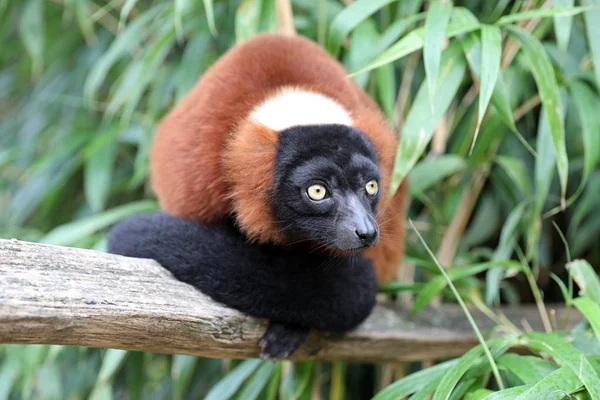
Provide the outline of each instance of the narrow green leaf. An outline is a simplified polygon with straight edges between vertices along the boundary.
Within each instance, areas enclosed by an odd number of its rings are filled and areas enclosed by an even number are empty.
[[[183,39],[183,22],[182,22],[184,14],[191,11],[193,1],[187,0],[174,0],[174,9],[175,27],[178,39],[181,40]]]
[[[313,374],[314,363],[310,362],[297,362],[289,364],[289,368],[282,378],[279,390],[279,393],[281,400],[290,400],[299,399],[307,390]]]
[[[597,206],[597,193],[600,193],[600,171],[592,174],[590,178],[586,183],[586,187],[584,190],[583,195],[577,202],[573,210],[568,233],[570,238],[576,232],[584,220]]]
[[[340,51],[342,42],[347,35],[357,26],[363,21],[388,4],[396,0],[357,0],[345,8],[334,18],[329,27],[329,33],[327,43],[327,49],[334,57],[338,56]]]
[[[504,170],[519,190],[527,197],[531,192],[531,186],[527,174],[526,168],[523,161],[515,157],[498,155],[495,160]]]
[[[517,376],[525,384],[534,384],[540,381],[559,368],[554,363],[547,361],[542,358],[533,356],[524,356],[513,353],[502,355],[498,360],[498,364],[500,368],[511,372]]]
[[[372,53],[367,62],[371,62],[374,58],[378,56],[391,46],[409,27],[426,18],[427,13],[418,13],[393,22],[380,36],[372,47]],[[363,68],[367,63],[364,64],[359,67]]]
[[[86,237],[119,221],[129,216],[139,213],[158,211],[160,208],[155,201],[147,200],[142,200],[113,208],[101,213],[62,225],[54,229],[41,239],[40,243],[68,246],[73,245],[76,241]]]
[[[416,164],[414,168],[410,172],[408,176],[410,184],[409,189],[412,194],[422,192],[449,176],[454,174],[466,168],[466,161],[460,156],[453,154],[443,154],[438,157],[425,159]]]
[[[458,359],[453,359],[419,371],[409,375],[393,383],[375,395],[372,400],[394,400],[403,398],[422,389],[428,382],[441,378],[449,369],[454,367],[458,363]]]
[[[458,382],[470,367],[479,359],[483,353],[483,349],[480,345],[471,349],[460,358],[457,364],[446,372],[441,381],[435,390],[433,400],[448,400]]]
[[[510,261],[501,262],[494,261],[490,262],[479,263],[463,267],[457,267],[449,269],[447,274],[452,282],[478,274],[492,267],[506,269],[513,269],[520,270],[520,265],[518,262]],[[439,275],[429,281],[419,293],[410,312],[414,314],[429,304],[432,299],[447,287],[448,283],[444,277]]]
[[[453,4],[446,0],[441,0],[432,2],[426,16],[424,30],[424,41],[423,56],[430,103],[433,108],[434,95],[436,87],[438,83],[439,69],[443,43],[452,11]]]
[[[248,359],[236,366],[231,372],[226,375],[215,385],[212,388],[206,396],[204,400],[226,400],[233,396],[243,383],[263,362],[261,359]]]
[[[567,49],[570,37],[573,17],[568,15],[566,16],[554,16],[554,29],[557,42],[561,53],[565,54]],[[574,4],[574,0],[553,0],[551,5],[555,8],[560,9],[568,9],[573,8]]]
[[[20,34],[26,49],[32,60],[32,68],[34,75],[38,76],[42,71],[44,57],[45,41],[46,36],[45,29],[44,6],[44,0],[27,0],[20,15],[19,28]]]
[[[391,120],[393,115],[396,97],[396,90],[395,71],[392,64],[388,64],[381,67],[376,71],[377,88],[382,109],[388,120]]]
[[[262,364],[241,391],[238,398],[241,400],[253,400],[257,399],[261,392],[265,387],[272,376],[276,366],[272,363],[268,362]]]
[[[445,269],[440,264],[432,251],[423,238],[419,231],[415,226],[412,220],[409,217],[408,221],[412,229],[413,229],[422,245],[431,259],[435,262],[436,266],[441,274],[446,280],[455,298],[460,306],[473,330],[480,344],[483,349],[497,384],[499,388],[504,389],[504,384],[491,351],[475,321],[457,289]],[[511,340],[512,338],[507,337],[503,340]]]
[[[502,74],[502,71],[499,71],[495,86],[492,93],[491,102],[504,124],[516,135],[519,140],[530,153],[535,156],[535,152],[518,130],[512,116],[512,112]],[[470,68],[480,81],[482,80],[481,61],[483,57],[482,55],[481,42],[478,36],[474,33],[470,33],[460,40],[465,52]]]
[[[600,304],[587,297],[581,297],[574,300],[573,299],[573,303],[585,317],[589,323],[593,330],[597,338],[600,340]]]
[[[481,400],[487,396],[494,393],[491,390],[487,389],[477,389],[477,390],[471,393],[467,393],[466,397],[465,395],[465,400]]]
[[[260,28],[260,12],[263,4],[263,0],[242,0],[237,8],[235,16],[235,24],[236,42],[240,43],[250,38],[258,33]]]
[[[546,109],[543,105],[539,117],[536,148],[537,156],[535,160],[534,172],[535,182],[535,200],[533,209],[531,213],[531,222],[529,223],[527,235],[527,258],[536,258],[541,231],[542,219],[542,213],[555,172],[554,166],[556,158],[550,130],[549,119],[547,115]],[[561,113],[564,114],[566,107],[566,101],[561,101]],[[561,94],[566,93],[561,90]]]
[[[583,12],[588,8],[584,7],[571,7],[569,8],[563,8],[541,9],[530,10],[518,13],[507,15],[499,19],[496,23],[496,25],[506,25],[511,24],[518,21],[532,19],[554,17],[559,16],[564,17],[569,16],[573,16]]]
[[[129,353],[125,367],[125,371],[120,376],[124,375],[127,382],[127,396],[129,400],[143,400],[143,394],[144,384],[146,379],[144,371],[145,367],[144,362],[144,353],[136,351],[133,351]]]
[[[573,393],[578,390],[583,386],[575,373],[570,368],[565,366],[555,371],[545,378],[535,384],[517,397],[516,400],[562,400],[568,395]]]
[[[114,128],[99,136],[92,145],[93,149],[92,153],[86,161],[84,168],[84,189],[87,201],[92,211],[99,212],[103,210],[109,195],[112,181],[112,176],[118,141],[116,137],[118,130]]]
[[[205,11],[206,17],[210,32],[215,36],[218,34],[216,27],[215,19],[214,14],[213,0],[203,0]]]
[[[597,87],[600,87],[600,26],[598,22],[600,19],[600,0],[582,0],[582,3],[586,6],[594,7],[585,11],[584,16],[586,32],[593,64]]]
[[[127,351],[116,349],[107,349],[103,357],[102,365],[97,378],[97,383],[104,383],[112,380],[123,364],[128,353]]]
[[[513,400],[519,395],[532,386],[530,385],[523,385],[525,386],[520,386],[502,390],[495,392],[483,397],[483,400]]]
[[[41,398],[44,400],[64,400],[61,375],[62,375],[58,365],[43,365],[38,369],[37,374],[38,385],[41,389]]]
[[[113,400],[113,395],[111,386],[107,384],[103,384],[98,386],[92,391],[92,392],[89,397],[89,400]]]
[[[194,370],[199,361],[198,357],[186,355],[174,355],[171,370],[171,376],[174,383],[175,399],[183,399],[185,394],[189,392],[188,388],[192,380]]]
[[[126,55],[132,49],[136,46],[139,46],[148,31],[147,24],[151,23],[163,9],[166,4],[160,3],[146,11],[130,23],[116,38],[111,44],[108,50],[102,56],[91,70],[86,80],[84,87],[84,94],[88,99],[92,99],[100,88],[112,66],[122,57]]]
[[[587,182],[591,173],[596,165],[600,160],[600,140],[598,140],[600,129],[600,108],[598,104],[598,97],[586,83],[576,80],[571,83],[571,92],[579,114],[579,118],[581,122],[583,142],[584,158],[584,165],[580,188]]]
[[[543,46],[535,37],[523,29],[516,26],[507,26],[504,28],[520,42],[522,49],[528,60],[541,97],[541,101],[546,111],[553,142],[561,188],[561,204],[564,204],[567,185],[568,173],[568,160],[566,150],[563,117],[561,110],[561,100],[558,85],[550,59]]]
[[[2,359],[2,364],[0,364],[0,400],[8,400],[14,386],[22,373],[22,368],[20,364],[20,359],[9,354],[9,355]]]
[[[591,265],[585,260],[575,260],[567,264],[567,268],[569,272],[573,277],[578,286],[579,286],[582,293],[594,301],[600,304],[600,280]]]
[[[550,334],[537,332],[533,332],[526,335],[530,340],[525,345],[534,350],[551,355],[560,365],[569,367],[573,373],[577,376],[585,386],[592,400],[600,400],[600,376],[598,371],[596,371],[590,361],[574,346],[561,337],[556,334]]]
[[[502,229],[499,244],[492,257],[494,261],[498,261],[507,260],[513,252],[515,243],[519,234],[518,229],[518,225],[521,221],[527,202],[522,202],[510,213]],[[500,283],[502,279],[504,270],[500,267],[489,268],[486,277],[486,301],[489,305],[493,303],[498,299],[499,293]]]
[[[475,133],[471,147],[470,152],[471,153],[476,142],[483,118],[495,88],[499,76],[502,46],[501,44],[502,40],[500,29],[496,27],[488,25],[481,25],[481,44],[482,48],[481,55],[481,65],[480,88],[478,108],[478,118]]]
[[[402,132],[395,164],[390,193],[394,193],[400,183],[409,172],[421,156],[432,137],[435,127],[446,111],[454,97],[459,87],[465,72],[466,64],[464,57],[458,45],[451,44],[443,53],[442,62],[442,70],[440,76],[441,85],[436,90],[434,113],[430,107],[426,84],[422,84],[416,96],[408,115]]]
[[[368,65],[360,70],[353,72],[350,76],[358,75],[384,65],[395,61],[413,52],[422,48],[424,44],[424,28],[418,28],[409,33],[392,46],[376,58]],[[478,29],[480,25],[479,21],[466,9],[459,7],[454,7],[451,21],[449,25],[445,37],[452,37]],[[442,81],[441,77],[439,80]]]
[[[278,393],[278,388],[281,380],[282,370],[282,361],[275,363],[275,370],[272,376],[270,381],[267,386],[266,391],[266,395],[265,400],[276,400]]]
[[[122,30],[125,25],[127,19],[128,19],[129,15],[139,0],[126,0],[121,9],[119,20],[119,26],[118,28],[119,32]]]
[[[64,5],[73,9],[79,26],[87,42],[91,43],[94,38],[93,20],[91,17],[90,5],[88,0],[66,0]]]
[[[350,35],[350,43],[345,55],[344,64],[347,70],[352,70],[364,65],[372,58],[373,44],[378,38],[377,26],[370,18],[357,26]],[[353,76],[352,78],[361,88],[365,89],[369,81],[370,73],[367,73]]]

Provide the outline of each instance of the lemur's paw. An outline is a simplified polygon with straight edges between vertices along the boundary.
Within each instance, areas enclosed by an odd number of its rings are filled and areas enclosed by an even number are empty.
[[[309,329],[301,327],[287,325],[280,323],[271,321],[266,331],[258,343],[261,349],[260,359],[277,361],[288,357],[296,351],[306,340],[309,334]]]

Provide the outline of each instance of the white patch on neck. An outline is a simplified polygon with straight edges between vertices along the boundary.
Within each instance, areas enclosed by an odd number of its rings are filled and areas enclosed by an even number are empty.
[[[275,131],[281,131],[293,126],[310,125],[335,124],[352,125],[352,121],[350,113],[334,100],[322,94],[295,88],[286,88],[275,95],[266,99],[263,103],[259,104],[250,114],[250,118],[263,125]]]

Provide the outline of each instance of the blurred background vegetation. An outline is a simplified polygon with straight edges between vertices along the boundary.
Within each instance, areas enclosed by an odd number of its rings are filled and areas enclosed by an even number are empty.
[[[490,313],[505,335],[456,359],[422,369],[423,365],[362,365],[337,362],[305,363],[224,360],[60,346],[0,346],[0,399],[112,399],[210,398],[215,399],[400,398],[425,398],[435,392],[435,399],[527,398],[558,399],[570,397],[600,399],[600,285],[594,267],[600,266],[600,183],[600,0],[453,1],[393,0],[292,0],[296,31],[320,44],[343,63],[356,81],[378,102],[401,137],[395,183],[406,177],[411,181],[407,255],[396,281],[382,288],[383,294],[417,311],[426,305],[459,300]],[[157,121],[190,89],[201,74],[232,45],[259,33],[278,29],[275,0],[0,0],[0,237],[104,250],[106,232],[114,223],[130,215],[159,209],[148,185],[147,151]],[[526,332],[505,322],[492,308],[497,305],[537,303],[545,323],[545,332]],[[545,312],[548,303],[563,303],[584,313],[586,321],[568,333]],[[529,357],[506,353],[517,342],[532,349]],[[443,276],[436,261],[446,269]]]

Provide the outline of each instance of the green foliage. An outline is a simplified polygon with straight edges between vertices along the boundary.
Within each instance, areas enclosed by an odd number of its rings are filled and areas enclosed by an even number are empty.
[[[377,101],[400,135],[392,187],[407,178],[411,184],[406,264],[415,265],[414,282],[390,282],[381,292],[411,294],[415,313],[435,299],[478,307],[497,319],[501,338],[490,340],[474,326],[483,343],[461,357],[410,374],[379,391],[377,379],[368,378],[365,367],[343,363],[307,363],[209,360],[190,357],[56,346],[0,346],[0,399],[27,398],[230,398],[245,399],[364,398],[364,388],[377,400],[402,398],[471,399],[600,398],[600,282],[594,268],[600,266],[600,251],[595,241],[600,235],[600,120],[600,0],[442,1],[357,0],[348,5],[338,0],[292,0],[297,32],[318,42],[343,63],[353,79]],[[155,125],[215,60],[237,42],[277,28],[275,0],[150,1],[146,0],[0,0],[0,237],[104,250],[106,232],[113,224],[131,214],[159,209],[148,183],[148,151]],[[548,332],[525,333],[493,313],[488,307],[502,303],[518,304],[535,301],[544,316]],[[581,311],[587,320],[573,331],[563,331],[562,321],[550,322],[542,302],[562,302]],[[514,355],[507,350],[518,343],[531,349],[532,355]]]

